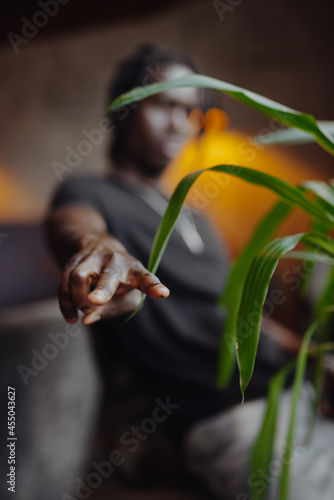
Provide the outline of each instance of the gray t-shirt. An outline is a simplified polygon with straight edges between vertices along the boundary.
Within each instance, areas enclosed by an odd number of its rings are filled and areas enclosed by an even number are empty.
[[[216,389],[216,378],[219,349],[223,324],[223,315],[216,305],[226,279],[229,264],[226,250],[202,214],[192,213],[197,229],[205,245],[201,254],[192,253],[178,232],[174,230],[156,274],[171,292],[167,299],[159,300],[147,298],[141,311],[126,324],[124,317],[103,321],[94,326],[99,349],[104,359],[104,371],[108,371],[108,359],[112,358],[116,349],[158,386],[164,385],[169,393],[182,394],[181,401],[188,399],[191,416],[193,420],[240,402],[237,372],[228,389],[224,391]],[[105,219],[109,232],[122,242],[128,252],[138,259],[146,266],[155,234],[160,222],[161,217],[144,198],[141,185],[129,185],[113,178],[88,176],[72,178],[61,186],[53,200],[52,207],[68,204],[81,203],[92,205]],[[264,394],[269,377],[276,368],[264,359],[259,361],[256,372],[258,383],[249,385],[248,399]],[[183,404],[185,412],[187,404]]]

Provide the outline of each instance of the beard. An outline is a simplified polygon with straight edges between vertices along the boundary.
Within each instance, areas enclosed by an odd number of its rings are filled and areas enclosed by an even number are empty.
[[[130,166],[130,170],[139,174],[155,179],[159,178],[163,172],[172,160],[172,159],[165,155],[157,148],[148,148],[149,154],[146,154],[142,151],[131,151],[126,141],[125,140],[112,143],[109,152],[109,157],[112,163],[120,166],[128,170]]]
[[[164,171],[167,167],[169,163],[169,159],[158,161],[153,161],[146,158],[140,159],[140,161],[137,157],[135,164],[137,168],[138,173],[140,173],[144,175],[155,179],[159,178]]]

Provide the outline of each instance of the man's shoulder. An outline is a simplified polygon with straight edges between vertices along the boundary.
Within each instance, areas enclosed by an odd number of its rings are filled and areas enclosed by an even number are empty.
[[[101,199],[108,197],[108,189],[112,189],[109,185],[107,176],[86,174],[84,175],[73,175],[62,182],[55,191],[52,201],[52,207],[54,208],[58,206],[73,203],[87,203],[95,206],[100,209],[101,207]]]
[[[112,180],[112,178],[106,175],[84,174],[82,175],[74,175],[63,181],[62,183],[56,191],[59,194],[64,194],[70,193],[79,195],[82,194],[93,196],[101,196],[110,194],[116,192],[118,189],[116,184]]]

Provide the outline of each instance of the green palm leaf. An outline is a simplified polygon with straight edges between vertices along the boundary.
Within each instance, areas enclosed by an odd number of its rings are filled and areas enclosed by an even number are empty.
[[[232,165],[219,165],[210,168],[196,171],[189,174],[182,179],[177,186],[171,198],[165,213],[160,224],[154,240],[148,265],[148,270],[155,274],[168,242],[185,199],[191,187],[198,177],[205,171],[209,171],[226,173],[240,178],[252,184],[268,188],[278,195],[287,203],[292,206],[298,206],[310,215],[328,225],[329,227],[334,226],[334,217],[324,210],[324,209],[308,199],[303,191],[282,180],[270,175],[253,169]],[[128,319],[129,320],[139,311],[145,301],[145,296],[143,296],[141,304],[131,315]]]
[[[312,337],[319,324],[319,320],[315,320],[311,325],[306,332],[298,355],[295,378],[292,391],[292,395],[290,415],[288,428],[285,447],[283,454],[282,469],[279,486],[279,500],[288,500],[288,496],[290,476],[290,470],[291,458],[294,442],[294,434],[296,422],[299,397],[305,374],[309,345]]]
[[[277,239],[269,243],[263,251],[254,258],[244,286],[242,299],[238,316],[236,341],[237,339],[237,358],[240,374],[240,384],[242,396],[244,399],[244,392],[251,378],[253,372],[260,332],[262,313],[262,309],[267,292],[270,280],[277,266],[279,259],[285,254],[293,249],[298,243],[302,243],[311,248],[330,257],[334,257],[334,242],[321,234],[315,233],[299,234]]]
[[[282,180],[268,174],[253,169],[232,165],[219,165],[210,168],[196,171],[189,174],[182,179],[176,188],[173,194],[157,232],[154,242],[148,266],[149,270],[154,273],[157,269],[160,262],[185,199],[191,187],[196,180],[203,172],[208,171],[227,173],[240,178],[252,184],[268,188],[278,195],[286,202],[293,206],[297,205],[305,211],[311,216],[326,222],[329,226],[334,226],[334,217],[317,205],[309,200],[302,191]]]
[[[315,141],[314,135],[297,129],[289,128],[270,132],[263,134],[258,135],[252,138],[252,142],[253,141],[259,144],[270,145],[294,145],[311,143]],[[333,137],[334,133],[334,121],[317,121],[319,127],[320,127],[328,133]]]
[[[284,366],[271,380],[269,386],[266,410],[260,431],[252,449],[250,460],[250,473],[249,477],[250,491],[252,500],[265,500],[270,482],[266,482],[265,488],[259,487],[258,476],[259,471],[264,470],[268,470],[270,464],[273,458],[275,437],[277,422],[277,417],[279,405],[279,400],[286,381],[287,376],[295,362],[293,361]]]
[[[173,88],[186,87],[192,87],[209,88],[219,90],[229,96],[254,108],[285,126],[297,128],[313,135],[316,141],[325,149],[332,154],[334,154],[334,145],[333,138],[330,133],[319,124],[312,115],[299,112],[281,104],[250,91],[223,81],[202,75],[198,74],[190,74],[179,79],[157,83],[136,88],[122,95],[115,99],[108,109],[107,113],[114,111],[122,107],[156,94]]]
[[[278,202],[274,207],[259,224],[249,242],[234,263],[228,277],[225,289],[220,299],[219,303],[226,313],[226,319],[223,331],[219,357],[217,382],[220,387],[226,386],[230,379],[235,363],[235,359],[236,329],[238,313],[242,296],[243,287],[252,261],[255,256],[270,240],[277,230],[283,219],[287,217],[291,210],[291,206],[283,202]]]
[[[238,313],[244,284],[253,258],[265,245],[276,231],[282,221],[288,214],[292,208],[281,202],[265,217],[258,226],[249,242],[234,263],[229,275],[224,293],[220,300],[220,304],[225,308],[227,315],[223,335],[219,358],[218,381],[218,386],[226,386],[230,379],[235,363],[235,344],[236,340],[235,336]],[[302,185],[301,189],[311,191],[317,195],[318,202],[329,213],[334,214],[334,193],[332,187],[321,181],[307,181]],[[308,259],[313,262],[320,261],[325,262],[330,265],[334,263],[333,259],[312,251],[287,252],[286,257],[301,259]],[[328,231],[326,223],[317,219],[313,221],[313,230],[325,233]],[[309,280],[305,277],[302,285],[304,293],[306,293]]]
[[[328,184],[322,181],[316,180],[311,180],[304,182],[302,186],[306,189],[316,194],[317,197],[323,206],[329,213],[334,214],[334,191],[332,187]]]

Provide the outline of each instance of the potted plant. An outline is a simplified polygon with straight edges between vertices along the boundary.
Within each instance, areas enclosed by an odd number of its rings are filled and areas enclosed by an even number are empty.
[[[233,265],[219,304],[226,311],[226,319],[223,330],[217,384],[222,385],[227,384],[236,360],[239,368],[242,399],[253,372],[260,333],[262,310],[269,284],[279,260],[287,255],[292,258],[302,258],[314,261],[320,260],[331,266],[324,286],[318,297],[314,308],[313,319],[303,338],[298,356],[273,377],[270,384],[267,408],[261,429],[251,457],[251,467],[255,470],[270,461],[273,455],[274,439],[279,397],[283,389],[285,380],[290,370],[295,367],[292,401],[284,454],[286,458],[282,468],[279,487],[279,500],[288,499],[290,465],[289,454],[291,455],[299,393],[303,382],[308,355],[316,357],[316,380],[320,381],[324,368],[324,353],[334,350],[334,343],[328,341],[328,325],[330,314],[333,310],[334,280],[334,242],[331,236],[334,226],[334,193],[332,185],[317,181],[311,181],[297,187],[263,172],[235,165],[216,165],[207,170],[236,176],[254,185],[262,186],[274,192],[280,199],[268,214],[262,219],[250,240]],[[218,90],[254,108],[287,127],[301,131],[301,141],[313,137],[329,154],[334,154],[334,140],[328,130],[328,124],[316,121],[311,115],[296,111],[245,89],[203,75],[191,74],[177,80],[157,83],[137,88],[117,98],[107,111],[113,111],[154,94],[176,87],[204,87]],[[188,191],[205,169],[192,172],[181,180],[173,194],[155,237],[148,266],[148,271],[156,272]],[[312,222],[309,232],[295,234],[275,239],[275,233],[284,219],[297,206],[309,215]],[[266,491],[259,493],[252,491],[252,499],[265,499]],[[316,387],[319,395],[322,385],[318,383]],[[302,252],[294,250],[302,245]],[[130,318],[143,306],[143,302]]]

